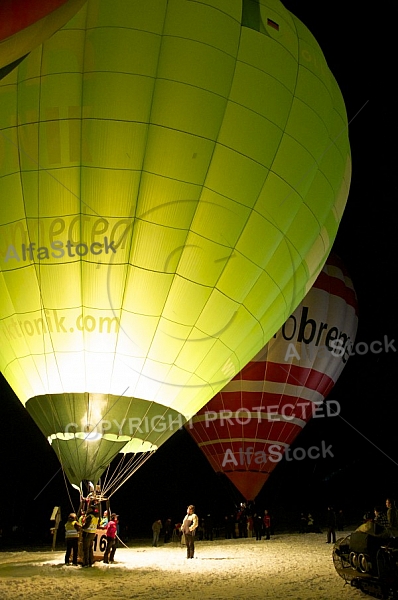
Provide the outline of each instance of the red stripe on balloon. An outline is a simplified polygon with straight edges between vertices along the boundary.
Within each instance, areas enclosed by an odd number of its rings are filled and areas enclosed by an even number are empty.
[[[211,405],[207,405],[197,414],[206,417],[204,421],[194,422],[195,427],[201,424],[208,430],[211,425],[219,420],[227,425],[229,420],[237,420],[243,423],[246,419],[249,412],[255,415],[251,418],[263,418],[260,413],[267,413],[269,408],[274,407],[278,407],[280,411],[284,410],[283,414],[288,416],[292,415],[300,419],[306,421],[312,416],[312,412],[316,405],[312,402],[301,397],[289,395],[285,393],[266,392],[260,393],[254,393],[246,392],[243,400],[240,395],[230,394],[226,394],[223,400],[219,394],[212,400],[217,400],[217,403],[212,401]],[[283,409],[287,406],[293,406],[295,410],[288,412]]]
[[[325,291],[330,294],[338,297],[344,300],[348,305],[352,306],[357,313],[357,300],[356,295],[354,290],[346,286],[345,282],[338,278],[332,276],[322,271],[319,275],[316,281],[313,285],[313,288],[318,289]]]
[[[290,384],[295,386],[299,385],[323,394],[326,389],[331,388],[334,384],[333,380],[327,375],[309,367],[303,367],[286,363],[278,363],[267,361],[252,361],[231,381],[264,381],[276,383]]]

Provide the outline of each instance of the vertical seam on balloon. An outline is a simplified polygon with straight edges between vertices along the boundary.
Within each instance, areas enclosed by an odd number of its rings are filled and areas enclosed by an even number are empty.
[[[144,165],[150,130],[151,115],[156,81],[156,74],[153,78],[153,87],[151,105],[148,111],[148,119],[146,136],[145,149],[142,160],[141,167],[141,171],[139,183],[137,188],[134,215],[131,215],[132,223],[132,228],[129,244],[130,249],[129,254],[129,259],[126,265],[123,293],[121,299],[120,317],[123,313],[123,304],[127,286],[127,282],[130,272],[130,256],[133,240],[133,234],[136,227],[136,216],[139,203],[142,180],[144,173]],[[162,32],[160,36],[160,41],[156,71],[158,70],[161,51],[163,40],[163,35],[167,14],[167,4],[165,10],[163,17],[163,25]],[[141,377],[145,364],[146,364],[152,343],[151,343],[140,370],[139,376]],[[134,399],[135,391],[133,389],[131,395],[130,406]],[[109,279],[109,275],[107,279],[108,289],[108,297],[110,298],[109,294],[110,290]],[[110,269],[111,263],[108,266],[108,272],[110,275]],[[160,316],[156,330],[156,332],[160,321]],[[138,380],[134,387],[138,386]],[[117,340],[119,335],[118,331]],[[112,262],[112,256],[110,263]],[[152,339],[153,342],[154,337]]]
[[[57,434],[57,428],[55,424],[55,416],[57,413],[54,400],[53,395],[47,392],[44,397],[48,399],[48,402],[51,409],[51,415],[53,419],[53,431]],[[64,463],[62,454],[61,449],[61,440],[57,437],[51,441],[53,442],[50,444],[55,446],[54,450],[55,450],[59,460],[61,467],[62,471],[65,471]],[[65,444],[65,448],[70,456],[69,464],[73,464],[73,460],[72,448],[67,444]],[[61,423],[61,420],[57,414],[58,422]],[[41,409],[43,414],[44,414],[43,408]]]
[[[242,234],[241,234],[236,241],[233,248],[230,249],[232,250],[231,255],[235,251],[240,238]],[[282,296],[285,301],[286,307],[287,309],[288,305],[286,301],[285,295],[279,285],[277,286],[280,290]],[[267,174],[262,187],[264,186],[266,181],[267,181],[269,172],[270,172],[272,167],[272,162]],[[263,327],[261,321],[257,318],[252,315],[262,329]],[[215,285],[215,288],[220,279],[226,267],[225,266],[222,272],[221,272]],[[246,221],[246,225],[252,213],[255,209],[254,210],[254,206],[249,213],[249,215]],[[231,79],[231,87],[234,81],[236,66],[236,62],[235,67],[234,74]],[[297,84],[298,68],[297,67],[296,80],[296,86]],[[229,100],[226,101],[225,110],[226,111]],[[216,139],[215,144],[213,151],[214,155],[214,150],[218,142]],[[240,34],[242,31],[242,24],[240,28]],[[298,58],[297,60],[297,65],[299,65]],[[236,58],[238,55],[238,50],[237,51]],[[283,132],[282,134],[281,141],[283,137]],[[239,50],[240,41],[238,47]],[[277,148],[275,154],[275,156],[277,152]],[[205,182],[203,186],[205,188]],[[280,146],[280,142],[278,146]],[[279,227],[279,231],[281,231]],[[294,268],[293,271],[295,273]],[[237,63],[237,57],[236,60]],[[225,117],[225,111],[224,114]],[[220,127],[221,130],[221,124]]]
[[[205,182],[208,175],[209,170],[216,147],[217,147],[219,134],[225,117],[225,113],[228,105],[228,98],[225,96],[224,116],[220,120],[220,125],[218,131],[217,139],[213,141],[214,146],[211,155],[209,159],[209,164],[206,172],[203,177],[203,181],[201,191],[198,199],[196,203],[196,207],[191,219],[191,223],[192,223],[197,213],[198,206],[200,205],[202,196],[203,194],[203,190],[206,186]],[[197,317],[194,323],[191,328],[192,332],[196,326],[198,321],[203,313],[207,304],[207,301],[199,315]],[[176,278],[177,273],[179,265],[181,260],[181,255],[178,261],[170,288],[170,290]],[[233,84],[235,71],[236,67],[236,61],[233,75],[231,77],[229,91]],[[224,267],[219,276],[216,283],[212,286],[212,290],[216,289],[216,286],[219,279],[225,268]],[[190,230],[186,229],[186,233],[185,240],[188,238]],[[239,42],[236,47],[236,53],[238,52],[239,46]],[[232,254],[234,250],[233,248],[230,248]],[[241,26],[240,30],[239,39],[241,34]],[[182,352],[183,348],[179,351]],[[236,60],[237,53],[235,57]]]
[[[283,290],[278,286],[282,297],[286,306],[287,312],[291,312],[296,292],[296,277],[297,271],[294,267],[294,261],[291,252],[290,244],[295,249],[298,255],[302,259],[301,255],[290,240],[284,234],[278,246],[280,246],[283,240],[290,255],[292,269],[293,285],[293,291],[291,294],[291,301],[289,304]],[[296,74],[296,78],[294,88],[292,91],[292,97],[295,98],[295,92],[297,88],[298,77],[300,65],[299,61],[300,51],[299,52],[300,44],[300,39],[298,35],[296,24],[293,17],[292,21],[294,25],[294,29],[296,34],[297,46]],[[279,174],[271,170],[281,145],[283,138],[285,134],[285,130],[283,130],[282,136],[276,149],[275,150],[274,158],[270,165],[269,170],[262,187],[263,189],[271,172],[280,179]],[[286,124],[288,121],[292,112],[293,101],[290,105],[289,112],[286,118]],[[291,189],[292,187],[290,183],[285,182]],[[282,229],[278,227],[279,231],[283,234]],[[300,195],[303,202],[304,200]]]
[[[84,107],[83,103],[84,97],[85,61],[87,40],[87,34],[88,14],[89,10],[87,6],[85,10],[84,37],[84,41],[81,60],[81,64],[82,72],[80,80],[80,142],[79,163],[80,167],[77,168],[79,179],[79,198],[80,220],[79,226],[80,232],[80,239],[82,239],[82,207],[84,203],[82,200],[82,179],[83,175],[82,162],[83,126],[84,124],[83,115]],[[83,274],[84,264],[83,257],[80,255],[80,287],[81,313],[83,317],[84,305],[84,289]],[[87,388],[86,359],[87,361],[85,340],[86,336],[85,328],[83,328],[83,332],[81,332],[83,344],[84,385],[84,392],[89,388]],[[88,400],[87,402],[87,412],[88,410]]]
[[[41,170],[40,163],[40,155],[41,143],[40,145],[42,122],[40,119],[41,112],[42,88],[41,84],[43,76],[43,67],[44,47],[42,43],[40,50],[40,60],[39,75],[40,83],[38,103],[38,122],[37,126],[38,140],[38,145],[37,184],[37,224],[39,223],[40,215],[40,205],[41,181],[40,174]],[[45,365],[46,385],[45,390],[49,399],[49,403],[52,408],[53,430],[56,431],[56,419],[61,423],[55,402],[49,390],[48,364],[47,357],[47,353],[45,348],[44,327],[42,334],[43,361]],[[39,261],[37,270],[35,265],[35,271],[37,275],[38,283],[38,291],[40,299],[40,313],[44,318],[45,310],[41,285],[41,265]],[[63,384],[52,337],[51,332],[47,326],[50,343],[54,357],[54,362],[56,366],[58,378],[63,390]],[[60,460],[61,465],[63,469],[62,459]],[[49,171],[45,168],[45,172]]]
[[[26,205],[24,192],[25,188],[23,184],[23,177],[22,160],[20,147],[19,140],[19,133],[20,127],[18,115],[19,115],[19,105],[20,95],[19,82],[17,79],[16,86],[16,111],[17,117],[16,128],[17,148],[18,154],[19,174],[19,178],[21,190],[24,214],[25,216],[25,222],[28,223],[26,211]],[[42,385],[44,384],[41,372],[37,368],[35,360],[34,365],[36,373]],[[24,345],[29,349],[31,348],[25,335],[24,337]],[[26,232],[29,240],[31,239],[30,236],[29,229],[28,226]],[[39,280],[38,274],[35,267],[34,268],[35,275]],[[15,355],[15,358],[19,365],[20,358]],[[48,377],[47,379],[47,383],[44,387],[48,390]],[[39,147],[39,135],[38,137],[38,149]],[[42,312],[42,305],[40,309]],[[41,292],[40,294],[40,300],[41,298]],[[29,269],[29,265],[27,268]],[[44,336],[44,330],[43,333]]]

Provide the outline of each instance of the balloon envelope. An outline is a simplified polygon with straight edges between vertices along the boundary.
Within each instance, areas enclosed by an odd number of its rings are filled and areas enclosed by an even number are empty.
[[[89,0],[72,20],[37,49],[0,83],[0,196],[1,271],[0,284],[0,367],[9,383],[54,446],[71,482],[95,478],[127,442],[145,451],[155,449],[205,404],[262,348],[301,300],[322,268],[336,233],[347,197],[350,175],[350,154],[345,110],[341,94],[316,41],[305,27],[276,0],[268,5],[253,2],[189,2]]]
[[[352,283],[340,260],[332,256],[328,260],[312,288],[302,302],[278,332],[258,355],[230,382],[185,426],[216,471],[224,473],[247,500],[254,499],[291,444],[311,417],[322,413],[321,404],[331,391],[346,363],[355,338],[357,327],[357,302]],[[329,407],[332,415],[339,408],[334,405]]]

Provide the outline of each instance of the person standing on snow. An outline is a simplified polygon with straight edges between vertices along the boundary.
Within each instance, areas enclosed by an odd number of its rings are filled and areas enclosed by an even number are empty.
[[[194,512],[196,508],[192,505],[187,506],[187,513],[184,518],[181,529],[185,537],[185,541],[187,549],[187,559],[194,559],[194,544],[195,532],[197,528],[199,523],[197,515]]]
[[[65,556],[65,564],[69,565],[70,556],[72,553],[72,564],[77,567],[78,563],[78,550],[79,532],[81,527],[76,519],[76,513],[70,513],[67,521],[65,524],[66,553]]]
[[[107,523],[105,527],[106,530],[107,542],[106,550],[105,550],[103,562],[106,564],[113,563],[116,550],[117,533],[117,529],[118,515],[112,513],[111,518]]]
[[[162,527],[162,523],[160,519],[158,519],[152,524],[153,538],[152,546],[157,548],[159,542],[160,534]]]
[[[264,526],[264,532],[265,540],[270,540],[271,526],[271,518],[267,509],[264,512],[263,522]]]
[[[93,543],[96,535],[96,531],[98,524],[99,519],[98,516],[98,510],[95,506],[91,506],[87,512],[85,520],[83,527],[83,567],[92,567],[94,562]]]

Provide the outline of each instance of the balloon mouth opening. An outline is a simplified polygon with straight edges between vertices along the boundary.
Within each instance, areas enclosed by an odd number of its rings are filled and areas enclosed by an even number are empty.
[[[153,452],[159,449],[157,445],[142,439],[125,435],[118,435],[110,433],[102,433],[95,430],[88,431],[68,432],[58,432],[46,437],[51,446],[55,440],[59,440],[65,442],[76,440],[84,441],[89,443],[98,442],[102,440],[110,442],[118,442],[120,445],[120,452],[124,454],[129,453],[140,453]]]
[[[87,425],[84,427],[84,431],[78,432],[75,433],[75,436],[79,439],[90,442],[93,442],[101,440],[104,434],[91,426]]]
[[[94,431],[91,431],[83,435],[83,439],[86,441],[91,442],[97,441],[101,439],[102,439],[102,434],[98,432]]]

